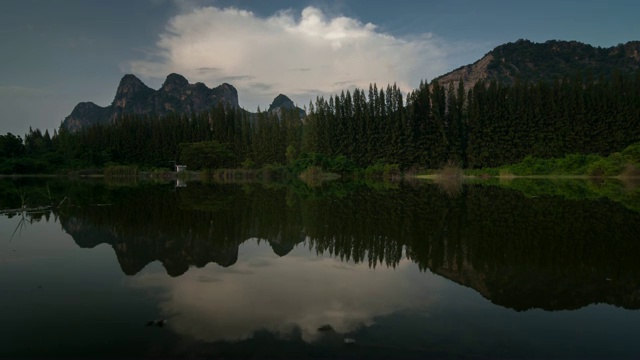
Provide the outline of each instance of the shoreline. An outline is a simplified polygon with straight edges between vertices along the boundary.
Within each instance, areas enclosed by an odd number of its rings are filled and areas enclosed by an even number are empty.
[[[474,175],[461,175],[460,179],[481,179],[479,180],[492,179],[506,180],[517,179],[556,179],[579,180],[602,179],[616,179],[621,180],[636,179],[640,179],[640,176],[623,176],[619,175],[613,176],[601,176],[579,175],[500,175],[496,176],[488,175],[484,176]],[[437,174],[426,174],[424,175],[418,175],[410,176],[413,178],[431,180],[445,180],[449,179],[457,181],[458,177],[449,176]]]

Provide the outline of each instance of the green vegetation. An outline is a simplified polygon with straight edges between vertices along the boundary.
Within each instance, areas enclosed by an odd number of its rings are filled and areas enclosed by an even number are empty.
[[[103,172],[106,177],[134,177],[138,175],[138,167],[134,166],[110,165],[105,168]]]
[[[509,43],[499,46],[490,52],[494,58],[488,66],[489,76],[505,84],[513,84],[515,80],[536,82],[541,79],[552,82],[554,79],[579,72],[590,75],[594,78],[611,77],[615,71],[632,72],[637,69],[637,61],[632,55],[639,47],[637,42],[631,42],[608,48],[595,47],[575,41],[563,41],[551,40],[544,43],[536,43],[521,39],[513,43]]]
[[[209,141],[207,142],[184,143],[179,145],[179,155],[180,163],[187,165],[188,169],[196,170],[207,169],[215,169],[229,167],[233,162],[233,153],[224,146],[216,141]]]
[[[527,156],[520,162],[511,165],[507,165],[497,168],[485,168],[465,171],[467,175],[485,175],[506,177],[513,176],[580,176],[603,177],[640,177],[640,142],[630,145],[621,152],[615,152],[606,157],[595,155],[572,154],[561,158],[554,158],[546,159]]]
[[[580,74],[550,83],[529,83],[517,82],[510,86],[480,82],[467,92],[462,81],[455,87],[423,83],[405,99],[396,85],[380,89],[373,83],[367,91],[356,89],[310,103],[304,122],[298,109],[253,114],[221,105],[202,114],[157,116],[124,115],[112,124],[87,127],[72,133],[63,129],[52,135],[31,129],[23,139],[11,134],[0,136],[0,174],[50,173],[121,165],[136,166],[140,169],[169,168],[177,161],[184,162],[191,170],[230,168],[259,169],[268,174],[285,165],[293,178],[314,165],[326,172],[362,177],[397,178],[403,172],[418,168],[439,169],[451,162],[470,169],[494,168],[517,163],[496,172],[538,175],[575,173],[603,176],[637,172],[638,145],[619,154],[614,153],[640,141],[640,71],[631,76],[614,72],[609,79],[583,78]],[[568,154],[577,154],[558,160]]]
[[[323,172],[321,167],[316,166],[312,166],[304,170],[301,174],[300,172],[299,178],[305,183],[310,186],[315,187],[320,186],[324,180],[328,180],[329,179],[334,178],[331,173],[327,174]],[[337,175],[333,174],[335,177],[339,177]]]

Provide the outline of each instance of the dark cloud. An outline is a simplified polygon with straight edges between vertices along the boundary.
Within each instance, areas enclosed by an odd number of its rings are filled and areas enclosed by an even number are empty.
[[[249,88],[253,88],[256,89],[263,91],[268,91],[272,90],[274,86],[273,84],[261,83],[251,83],[250,85],[249,83]]]
[[[222,71],[222,69],[217,67],[199,67],[201,68],[197,68],[196,70],[201,73],[208,72],[217,72]]]
[[[327,92],[327,91],[320,89],[303,89],[297,88],[299,89],[295,89],[294,92],[299,95],[307,95],[314,96],[323,94]]]
[[[246,80],[250,80],[255,79],[255,76],[249,75],[237,75],[235,76],[228,76],[219,78],[218,80],[222,82],[229,82]]]
[[[343,80],[345,81],[341,81],[333,82],[334,87],[335,86],[354,86],[357,81],[355,80]]]

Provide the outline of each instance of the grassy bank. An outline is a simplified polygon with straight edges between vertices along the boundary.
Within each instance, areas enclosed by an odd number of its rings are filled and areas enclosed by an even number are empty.
[[[573,154],[560,158],[543,159],[527,156],[521,162],[496,168],[472,169],[464,170],[465,176],[513,178],[517,177],[572,178],[590,177],[599,178],[611,177],[624,178],[640,178],[640,143],[635,143],[622,151],[614,153],[606,157],[595,155]]]

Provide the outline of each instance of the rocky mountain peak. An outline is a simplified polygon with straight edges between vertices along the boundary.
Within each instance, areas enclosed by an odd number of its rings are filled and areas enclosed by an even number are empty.
[[[167,77],[163,85],[162,86],[162,90],[169,91],[173,90],[174,89],[182,89],[188,86],[189,84],[188,80],[183,76],[179,74],[174,73],[170,73]]]
[[[181,75],[173,73],[168,75],[162,87],[157,91],[148,87],[139,79],[135,76],[130,74],[125,75],[121,80],[112,104],[106,107],[101,107],[91,103],[80,103],[74,110],[63,122],[62,127],[72,131],[77,131],[83,127],[99,123],[106,123],[115,122],[117,118],[125,114],[153,114],[159,116],[164,116],[170,113],[186,114],[197,113],[210,110],[219,103],[223,103],[235,108],[239,107],[237,90],[231,85],[226,83],[211,89],[202,83],[190,84],[186,78]]]
[[[279,94],[273,101],[268,110],[269,111],[279,108],[287,109],[291,109],[295,108],[295,105],[292,100],[285,95],[281,94]]]
[[[284,94],[279,94],[273,101],[268,108],[268,112],[273,113],[277,113],[279,117],[281,116],[283,111],[297,109],[301,118],[303,118],[306,116],[306,112],[300,108],[295,106],[294,102]]]
[[[124,109],[133,99],[147,97],[154,91],[145,85],[142,81],[132,74],[126,74],[121,80],[115,95],[112,105],[115,108]]]
[[[122,78],[119,84],[118,88],[116,92],[116,99],[125,97],[130,97],[134,94],[144,91],[151,90],[150,88],[145,85],[142,81],[132,74],[125,74]]]
[[[222,98],[229,99],[226,101],[234,107],[239,107],[238,97],[238,93],[236,88],[232,85],[227,83],[224,83],[219,86],[215,89],[221,93]]]

